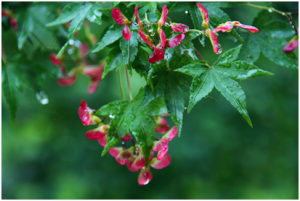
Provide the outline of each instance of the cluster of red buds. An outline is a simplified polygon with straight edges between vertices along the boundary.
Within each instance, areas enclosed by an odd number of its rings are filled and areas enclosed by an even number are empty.
[[[244,25],[237,21],[229,21],[219,25],[218,27],[212,30],[209,27],[209,17],[208,13],[206,9],[202,4],[198,3],[197,5],[201,13],[203,20],[202,25],[205,29],[205,35],[209,37],[213,47],[214,52],[217,54],[221,53],[221,51],[217,36],[216,36],[215,32],[220,32],[218,31],[226,32],[230,32],[233,28],[234,27],[238,27],[242,28],[247,29],[251,32],[255,33],[260,31],[256,28],[256,27],[248,25]]]
[[[62,76],[57,79],[58,84],[66,86],[66,85],[70,85],[74,83],[76,80],[77,74],[80,73],[90,78],[90,83],[88,87],[87,91],[90,95],[96,91],[101,80],[105,64],[93,66],[89,64],[86,60],[86,53],[88,52],[89,48],[85,43],[81,43],[80,48],[80,56],[79,60],[81,61],[81,65],[72,69],[68,74],[67,72],[64,63],[64,58],[62,57],[57,58],[55,54],[53,53],[50,54],[50,59],[54,65],[60,66],[60,70],[62,74]]]
[[[122,140],[123,147],[111,147],[108,152],[113,156],[120,165],[126,165],[130,171],[135,172],[140,170],[138,178],[138,185],[145,185],[149,183],[153,178],[152,174],[150,170],[150,166],[156,169],[161,169],[169,165],[171,161],[171,156],[167,155],[168,149],[168,143],[178,134],[177,126],[172,127],[174,128],[169,129],[167,122],[163,117],[158,116],[154,117],[155,123],[155,131],[158,133],[165,133],[163,136],[156,140],[153,144],[152,150],[149,159],[149,165],[146,166],[145,158],[139,143],[135,143],[132,137],[129,132]],[[103,123],[107,116],[102,120],[98,117],[94,115],[95,111],[89,108],[86,101],[82,100],[79,107],[78,112],[79,116],[81,120],[84,125],[93,125],[97,124],[97,128],[89,131],[85,134],[87,138],[93,140],[97,140],[101,146],[105,147],[107,142],[107,132],[109,128],[109,122],[106,124]],[[132,140],[132,146],[126,149],[126,141],[129,141]],[[154,152],[158,152],[156,158],[154,158]],[[167,116],[167,114],[162,116]]]
[[[7,11],[3,9],[2,10],[2,16],[4,17],[8,17],[11,25],[15,31],[16,30],[18,29],[17,21],[14,15],[11,11]]]
[[[172,23],[171,25],[171,29],[175,32],[182,32],[182,33],[172,38],[168,39],[167,40],[164,31],[162,30],[162,26],[164,26],[167,18],[168,11],[167,6],[164,6],[163,9],[161,17],[157,24],[158,27],[157,32],[160,38],[159,40],[158,38],[159,43],[155,46],[153,42],[153,41],[149,35],[149,30],[147,29],[148,30],[147,35],[145,34],[144,29],[144,25],[142,21],[139,16],[137,7],[135,7],[135,14],[140,30],[138,30],[138,34],[140,35],[140,40],[144,41],[147,44],[155,51],[150,55],[149,60],[150,63],[154,63],[160,61],[164,59],[165,52],[165,48],[167,47],[172,48],[180,44],[183,39],[185,38],[185,34],[183,34],[188,32],[188,26],[181,24]],[[130,40],[131,37],[130,26],[132,24],[122,13],[118,8],[114,8],[112,11],[112,16],[115,21],[119,24],[124,26],[123,31],[123,35],[126,40]],[[146,24],[147,28],[149,27],[149,24]]]

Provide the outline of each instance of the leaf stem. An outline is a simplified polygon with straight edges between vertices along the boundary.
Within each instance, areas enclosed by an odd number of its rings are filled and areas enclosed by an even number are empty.
[[[196,48],[194,48],[195,51],[199,57],[203,60],[204,60],[200,53],[198,52]]]
[[[283,12],[278,10],[271,7],[260,6],[249,3],[244,5],[255,8],[267,10],[270,12],[275,12],[282,15],[283,16],[287,17],[287,18],[290,22],[295,31],[295,35],[299,36],[298,35],[298,30],[295,23],[293,18],[292,15],[293,14],[298,14],[298,12]]]
[[[130,101],[133,101],[131,89],[130,84],[128,72],[127,66],[125,65],[126,74],[127,80],[128,89],[129,91]]]
[[[120,88],[123,100],[126,100],[124,94],[122,84],[121,74],[121,70],[120,67],[118,73],[119,71],[119,80]]]

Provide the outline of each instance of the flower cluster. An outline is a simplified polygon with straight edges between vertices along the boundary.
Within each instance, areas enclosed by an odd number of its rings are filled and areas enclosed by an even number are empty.
[[[126,141],[132,140],[134,145],[127,149],[126,150],[126,146],[120,147],[111,147],[108,152],[115,158],[118,163],[122,165],[126,165],[130,171],[135,172],[140,170],[138,178],[138,185],[145,185],[151,181],[153,177],[149,166],[150,166],[156,169],[161,169],[169,165],[171,161],[171,156],[167,155],[168,149],[168,142],[172,140],[178,133],[177,126],[172,127],[174,128],[169,129],[167,122],[163,117],[158,116],[154,117],[155,121],[155,128],[157,133],[166,133],[154,142],[149,159],[149,165],[146,165],[145,158],[141,147],[138,143],[134,143],[134,142],[129,132],[122,140],[124,146]],[[107,117],[102,120],[97,117],[94,113],[95,111],[88,107],[86,101],[82,100],[79,107],[78,112],[79,116],[81,120],[84,125],[97,125],[97,128],[86,132],[86,138],[93,140],[97,140],[101,146],[105,147],[107,142],[107,134],[109,127],[109,123],[105,124],[103,122]],[[154,152],[158,152],[157,156],[158,157],[154,158]],[[167,116],[167,114],[162,116]]]
[[[228,21],[224,23],[219,25],[219,26],[212,30],[209,27],[209,17],[208,13],[206,9],[202,4],[198,3],[197,4],[197,5],[201,13],[203,20],[202,25],[205,29],[205,35],[209,37],[213,47],[214,52],[217,54],[221,53],[221,51],[217,36],[216,36],[215,32],[220,32],[218,31],[226,32],[230,32],[233,28],[234,27],[238,27],[242,28],[247,29],[251,32],[255,33],[260,31],[256,28],[256,27],[248,25],[241,24],[240,22],[236,21]]]
[[[87,44],[81,42],[80,47],[80,53],[77,59],[81,61],[81,65],[72,69],[68,74],[67,72],[64,63],[64,58],[62,57],[57,58],[55,54],[53,53],[50,54],[50,59],[53,64],[59,66],[62,75],[57,79],[58,84],[63,85],[69,85],[73,84],[76,80],[77,74],[80,72],[84,75],[90,78],[90,83],[87,90],[89,94],[90,94],[94,93],[97,89],[100,82],[101,81],[104,68],[104,64],[102,65],[98,65],[94,66],[90,65],[89,64],[86,60],[86,53],[88,52],[89,48]]]
[[[11,11],[7,11],[3,9],[2,10],[2,16],[4,17],[8,17],[11,25],[15,31],[16,30],[18,29],[17,21],[14,15]]]
[[[149,58],[149,63],[155,63],[164,59],[165,51],[166,47],[172,48],[180,44],[185,37],[185,33],[189,31],[188,25],[172,23],[170,28],[175,32],[182,32],[182,33],[172,38],[168,39],[167,40],[164,32],[162,28],[165,24],[167,17],[168,11],[167,6],[164,6],[160,20],[157,23],[158,29],[157,27],[157,32],[160,38],[159,43],[155,46],[152,39],[149,35],[149,29],[146,36],[144,26],[142,21],[139,16],[137,7],[135,7],[135,14],[140,30],[138,30],[138,34],[140,35],[140,39],[151,47],[154,51]],[[130,25],[132,24],[122,13],[117,7],[112,10],[112,16],[115,21],[119,24],[124,26],[123,31],[123,35],[126,40],[128,40],[131,38]],[[150,26],[146,23],[147,28]]]

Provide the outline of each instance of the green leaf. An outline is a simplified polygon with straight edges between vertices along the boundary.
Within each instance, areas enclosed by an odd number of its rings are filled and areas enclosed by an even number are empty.
[[[164,96],[166,105],[169,113],[172,119],[177,126],[178,128],[178,134],[180,137],[181,132],[183,116],[184,108],[184,100],[179,86],[176,80],[171,77],[173,76],[169,75],[167,78],[165,87]]]
[[[115,24],[111,26],[102,39],[100,43],[96,44],[99,46],[92,51],[93,53],[97,52],[101,50],[105,47],[111,44],[117,40],[122,37],[122,32],[123,26],[116,24]]]
[[[153,145],[153,142],[155,138],[155,129],[153,120],[148,116],[144,114],[138,113],[132,121],[130,131],[131,129],[132,134],[137,140],[140,145],[141,145],[142,149],[145,159],[146,167],[147,167],[149,163],[149,159]]]
[[[253,63],[257,61],[260,55],[261,49],[260,51],[259,44],[256,40],[254,36],[254,34],[250,34],[249,32],[245,38],[245,42],[243,45],[243,46],[240,51],[239,58],[240,60],[244,60],[248,62],[249,63]]]
[[[110,71],[118,69],[118,67],[122,64],[123,60],[122,57],[122,53],[119,47],[115,47],[108,53],[106,62],[104,70],[102,77],[102,80]]]
[[[75,32],[80,30],[83,23],[83,21],[85,18],[87,14],[92,7],[92,4],[86,4],[86,5],[82,7],[82,8],[78,14],[72,21],[70,25],[69,30],[68,38],[71,38],[75,33]]]
[[[133,62],[135,59],[138,52],[138,45],[139,35],[135,32],[130,33],[132,34],[130,40],[126,40],[124,37],[120,40],[120,48],[122,51],[122,58],[126,65],[130,67],[131,67]]]
[[[21,84],[15,74],[11,69],[12,68],[14,68],[14,64],[9,64],[6,67],[2,65],[3,69],[2,75],[3,73],[2,80],[2,88],[4,96],[9,107],[11,119],[11,122],[14,124],[16,116],[18,105],[19,107],[19,102],[21,98],[21,90],[22,92]]]
[[[194,60],[198,60],[198,58],[194,49],[194,46],[192,42],[188,40],[183,40],[181,43],[174,48],[176,53],[182,57],[190,57],[190,59]]]
[[[236,47],[226,51],[221,54],[220,55],[217,60],[213,65],[214,66],[219,65],[223,66],[221,65],[227,66],[231,64],[231,62],[235,61],[238,57],[240,51],[242,47],[242,45],[240,45]]]
[[[120,100],[116,100],[118,101],[111,102],[106,105],[102,106],[99,110],[97,110],[95,114],[101,116],[117,115],[121,115],[123,111],[123,108],[128,105],[128,101]]]
[[[153,91],[149,85],[146,85],[145,88],[142,101],[141,102],[137,109],[138,110],[146,106],[152,101],[157,98],[163,98],[164,90],[164,79],[160,79],[160,80],[156,85]]]
[[[234,7],[241,5],[249,3],[247,2],[214,2],[212,3],[204,3],[207,5],[211,5],[215,7],[223,8],[227,8]]]
[[[250,126],[253,127],[249,116],[246,109],[246,97],[244,92],[239,84],[235,81],[221,74],[216,71],[212,70],[213,79],[216,89],[221,92],[222,95],[239,111]]]
[[[148,60],[149,56],[149,54],[142,45],[138,46],[138,53],[135,60],[134,61],[132,65],[133,69],[142,77],[147,78],[148,73],[150,68],[150,64]]]
[[[103,150],[101,156],[104,156],[109,150],[109,149],[119,142],[120,142],[122,138],[120,138],[113,136],[107,136],[107,141],[106,145]]]
[[[54,26],[65,23],[70,21],[80,14],[81,10],[88,6],[89,5],[82,5],[82,3],[71,3],[67,5],[66,5],[63,9],[61,14],[60,15],[56,20],[52,22],[47,24],[46,26]]]
[[[124,106],[123,105],[122,112],[120,115],[115,115],[114,118],[111,119],[110,123],[110,127],[108,131],[108,136],[115,136],[115,135],[120,138],[123,138],[130,130],[130,128],[131,122],[134,117],[133,111],[134,112],[133,108],[133,104],[128,104]]]
[[[32,17],[28,14],[27,14],[24,20],[22,27],[20,36],[18,38],[18,48],[20,51],[23,47],[28,38],[28,37],[31,33],[32,32],[34,27],[33,25],[33,21]]]
[[[175,2],[171,8],[170,7],[169,12],[182,12],[190,10],[194,3],[190,2]]]
[[[102,23],[102,18],[101,20],[102,14],[103,13],[97,10],[102,7],[97,3],[95,1],[93,4],[92,2],[92,7],[88,12],[86,16],[87,19],[91,22],[93,22],[99,25],[103,24]]]
[[[245,61],[235,61],[234,63],[233,61],[229,67],[221,66],[216,66],[214,67],[214,71],[215,71],[226,76],[237,79],[248,79],[257,77],[262,76],[269,76],[273,75],[273,73],[259,69],[258,67],[250,63],[248,63]]]
[[[57,55],[57,57],[60,57],[65,51],[69,44],[69,42],[68,40],[60,50]]]
[[[188,112],[192,111],[191,110],[197,102],[198,102],[203,98],[205,97],[213,90],[214,86],[213,76],[212,75],[211,70],[207,69],[207,71],[198,75],[194,77],[191,87],[190,94],[190,100],[188,108]]]
[[[208,66],[204,63],[196,63],[194,64],[190,64],[186,65],[181,68],[174,70],[188,75],[195,77],[193,76],[195,76],[204,72],[208,69]]]
[[[147,107],[143,107],[145,108],[141,109],[141,112],[143,112],[149,115],[154,116],[158,116],[168,113],[168,111],[166,107],[166,102],[165,104],[164,98],[157,98],[155,99],[148,104],[147,103]]]
[[[202,29],[202,22],[203,20],[200,12],[196,4],[195,4],[191,6],[189,10],[190,15],[193,23],[194,24],[194,28],[200,30]]]

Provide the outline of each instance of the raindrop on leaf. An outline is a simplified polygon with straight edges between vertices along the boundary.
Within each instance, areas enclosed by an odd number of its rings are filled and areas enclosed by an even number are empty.
[[[37,91],[36,96],[38,101],[43,105],[50,103],[49,102],[48,96],[42,91],[38,92]]]

